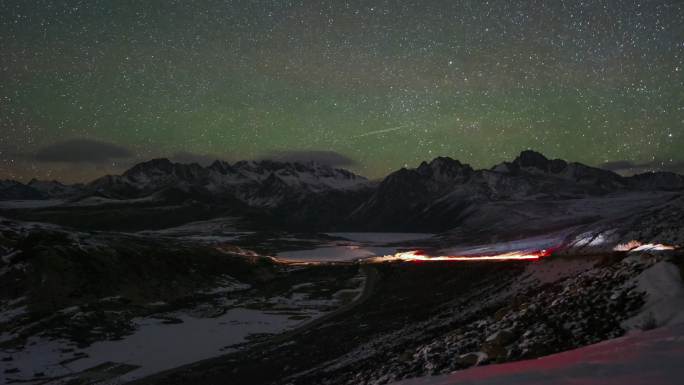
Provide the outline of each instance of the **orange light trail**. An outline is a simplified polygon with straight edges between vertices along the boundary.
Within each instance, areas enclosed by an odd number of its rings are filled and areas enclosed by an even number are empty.
[[[427,255],[422,251],[411,251],[398,253],[393,255],[389,255],[379,258],[379,260],[384,261],[398,260],[405,261],[465,261],[469,262],[476,261],[508,261],[539,260],[540,258],[549,256],[552,254],[552,250],[542,250],[535,252],[512,252],[495,255],[483,255],[461,256],[431,256]]]

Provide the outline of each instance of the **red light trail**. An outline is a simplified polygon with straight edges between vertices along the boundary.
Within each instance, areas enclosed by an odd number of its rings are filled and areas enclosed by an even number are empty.
[[[390,261],[394,260],[407,261],[463,261],[467,262],[480,261],[533,261],[552,255],[554,249],[546,249],[531,252],[527,251],[521,251],[511,252],[493,255],[470,255],[448,256],[429,256],[424,251],[418,250],[397,253],[393,255],[388,255],[378,258],[379,261]]]

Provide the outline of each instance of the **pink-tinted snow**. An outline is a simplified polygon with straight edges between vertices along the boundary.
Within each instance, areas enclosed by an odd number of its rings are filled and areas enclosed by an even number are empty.
[[[477,367],[440,376],[418,378],[397,383],[395,385],[543,385],[551,384],[556,385],[679,385],[684,383],[684,323],[640,333],[537,359],[510,363]]]

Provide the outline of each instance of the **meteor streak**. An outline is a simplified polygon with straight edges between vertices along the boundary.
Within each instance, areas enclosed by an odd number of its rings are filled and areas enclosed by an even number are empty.
[[[351,137],[353,138],[357,138],[369,136],[376,135],[384,133],[391,132],[403,129],[409,127],[406,125],[401,125],[403,126],[399,126],[391,128],[384,129],[373,131],[358,135]]]

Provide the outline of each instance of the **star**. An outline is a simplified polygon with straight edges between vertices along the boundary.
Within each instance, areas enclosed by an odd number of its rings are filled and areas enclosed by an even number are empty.
[[[46,177],[82,182],[150,158],[192,153],[197,159],[216,158],[232,160],[262,158],[281,151],[331,151],[352,160],[344,165],[373,179],[404,165],[415,166],[427,157],[448,156],[478,167],[488,167],[530,147],[548,156],[597,165],[606,160],[642,163],[652,159],[684,162],[681,93],[684,83],[684,49],[680,35],[684,14],[678,3],[619,0],[554,2],[531,8],[528,1],[491,2],[407,1],[378,4],[369,0],[354,2],[267,2],[258,7],[245,7],[243,2],[202,3],[86,2],[76,7],[44,0],[33,2],[9,1],[0,3],[0,33],[3,40],[0,147],[14,149],[0,153],[0,172],[23,180]],[[122,147],[134,155],[113,164],[43,162],[34,158],[41,149],[81,138]]]

